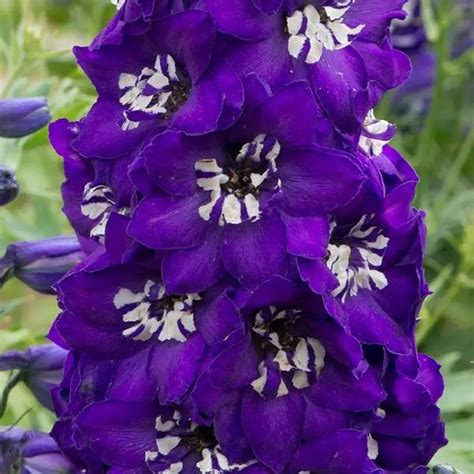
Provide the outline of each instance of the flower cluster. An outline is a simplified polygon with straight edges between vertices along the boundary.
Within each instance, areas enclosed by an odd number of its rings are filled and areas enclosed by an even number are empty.
[[[407,57],[392,47],[388,30],[393,19],[404,19],[403,0],[128,0],[116,2],[119,12],[89,47],[75,48],[76,58],[97,89],[98,99],[86,117],[79,122],[57,121],[49,128],[52,144],[64,160],[66,179],[62,189],[66,212],[87,257],[56,286],[62,311],[49,337],[70,352],[63,381],[53,394],[58,420],[51,434],[71,460],[89,473],[328,473],[339,474],[426,473],[429,460],[446,439],[436,403],[444,388],[437,363],[416,351],[414,333],[418,311],[428,291],[422,268],[425,231],[422,212],[411,207],[418,179],[413,169],[389,143],[396,131],[393,125],[375,117],[373,109],[386,91],[404,82],[411,71]]]

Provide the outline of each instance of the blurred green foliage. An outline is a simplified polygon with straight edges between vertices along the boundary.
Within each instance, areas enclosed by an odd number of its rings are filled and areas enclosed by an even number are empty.
[[[441,0],[435,9],[425,0],[429,7],[429,33],[438,57],[437,79],[430,114],[425,118],[395,115],[388,97],[380,106],[376,115],[398,124],[399,132],[394,144],[415,166],[421,177],[416,204],[426,211],[428,230],[426,272],[433,292],[424,305],[418,330],[419,348],[442,362],[447,387],[441,405],[451,443],[434,458],[436,463],[451,464],[466,474],[474,472],[474,316],[474,154],[473,99],[474,49],[455,59],[450,58],[454,32],[463,19],[453,0]],[[75,64],[71,51],[72,45],[87,45],[113,13],[113,7],[105,0],[1,0],[0,5],[0,97],[44,95],[48,97],[53,116],[79,119],[94,101],[94,90]],[[62,179],[62,164],[47,142],[47,130],[43,129],[32,136],[19,140],[0,140],[0,162],[16,169],[22,191],[18,201],[0,210],[0,255],[8,243],[72,232],[61,212],[60,186]],[[58,311],[54,298],[36,295],[17,282],[9,282],[0,294],[0,351],[17,348],[44,341],[44,336]],[[16,387],[12,393],[10,406],[0,424],[11,424],[30,408],[19,424],[48,431],[54,417],[38,406],[24,388]],[[8,375],[0,373],[0,391]]]

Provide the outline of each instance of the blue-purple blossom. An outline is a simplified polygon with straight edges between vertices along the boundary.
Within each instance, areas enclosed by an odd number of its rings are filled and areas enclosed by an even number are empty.
[[[3,206],[15,200],[19,193],[19,186],[14,172],[10,168],[0,165],[0,206]]]
[[[13,138],[23,137],[33,133],[47,125],[51,118],[46,99],[39,97],[34,98],[16,98],[0,99],[0,137]]]
[[[69,271],[80,262],[84,255],[76,238],[67,236],[60,236],[36,241],[17,242],[8,246],[5,255],[0,258],[0,287],[11,278],[15,277],[36,291],[47,294],[55,294],[54,285]]]
[[[411,206],[419,178],[405,159],[390,145],[396,126],[375,115],[374,108],[385,93],[405,81],[411,69],[407,57],[392,47],[388,33],[392,19],[404,19],[403,1],[195,0],[116,0],[117,14],[89,47],[75,48],[76,59],[96,87],[99,98],[85,118],[77,122],[59,120],[50,126],[51,142],[65,163],[64,208],[86,257],[56,285],[61,312],[48,337],[70,351],[61,383],[52,392],[58,419],[51,434],[67,456],[87,472],[117,474],[243,472],[248,473],[423,474],[434,453],[446,442],[436,403],[444,390],[437,363],[417,351],[413,336],[419,310],[428,291],[422,268],[425,235],[424,214]]]
[[[48,434],[34,431],[26,431],[21,428],[0,426],[0,472],[4,473],[39,474],[76,474],[83,472],[72,464],[70,460],[64,455],[63,455],[55,442]]]
[[[25,383],[39,402],[47,408],[53,411],[53,407],[51,395],[51,390],[58,386],[63,376],[63,367],[67,355],[67,351],[53,344],[46,344],[44,345],[32,346],[24,351],[11,351],[0,354],[0,371],[12,371],[13,376],[11,378],[15,379],[16,383],[21,382]]]
[[[409,79],[395,94],[394,106],[397,111],[409,112],[413,115],[418,116],[426,114],[431,103],[432,87],[434,83],[436,74],[436,54],[430,47],[423,22],[422,11],[422,3],[418,0],[409,0],[404,7],[407,13],[406,19],[392,23],[392,38],[394,47],[408,54],[412,62],[413,70]]]

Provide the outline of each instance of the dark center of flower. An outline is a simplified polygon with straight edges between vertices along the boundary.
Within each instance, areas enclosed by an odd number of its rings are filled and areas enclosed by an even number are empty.
[[[190,436],[186,438],[185,442],[187,446],[191,449],[195,451],[200,452],[207,448],[213,448],[217,445],[217,441],[215,437],[213,427],[200,426],[193,430]]]
[[[166,104],[167,111],[163,118],[167,119],[183,105],[187,101],[191,89],[191,85],[189,79],[181,73],[178,72],[179,82],[174,82],[170,84],[171,91],[171,95],[168,100]],[[158,101],[160,96],[156,96],[154,100]]]
[[[238,197],[243,197],[248,194],[252,194],[256,196],[260,193],[259,189],[252,184],[251,177],[252,170],[250,168],[240,169],[235,169],[230,168],[226,172],[229,177],[228,181],[222,185],[222,189],[229,194],[233,194]]]
[[[293,315],[294,311],[289,312],[285,311],[283,317],[279,317],[283,314],[278,312],[278,317],[268,322],[263,323],[258,321],[258,315],[253,335],[255,342],[259,345],[261,349],[268,353],[275,355],[281,348],[286,351],[293,351],[296,347],[300,338],[294,334],[294,324],[295,320]],[[275,335],[278,339],[278,344],[275,343]]]
[[[157,300],[152,302],[151,309],[150,311],[152,315],[160,315],[164,312],[171,310],[177,302],[182,301],[184,297],[177,295],[168,295],[166,294]]]
[[[318,13],[320,17],[320,21],[322,24],[326,24],[329,20],[329,16],[328,16],[326,11],[325,8],[317,8]]]

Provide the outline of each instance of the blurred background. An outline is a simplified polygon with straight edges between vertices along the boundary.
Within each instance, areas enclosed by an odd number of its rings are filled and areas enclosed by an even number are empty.
[[[394,27],[394,41],[412,57],[415,68],[413,79],[400,91],[395,91],[383,101],[376,112],[377,117],[398,124],[398,134],[393,143],[410,161],[421,177],[415,204],[426,211],[428,234],[425,268],[432,292],[422,309],[418,332],[418,347],[442,363],[446,386],[441,404],[450,442],[435,458],[434,463],[450,464],[466,474],[474,473],[474,156],[473,148],[474,140],[474,31],[472,1],[452,0],[421,0],[421,11],[411,10],[410,23]],[[0,0],[0,98],[46,96],[53,118],[66,117],[71,120],[81,118],[94,101],[95,91],[75,64],[71,51],[72,45],[86,45],[113,14],[115,8],[106,0]],[[0,164],[15,169],[21,192],[17,200],[8,206],[0,207],[0,257],[7,245],[15,241],[32,240],[72,232],[61,210],[60,186],[62,179],[62,163],[48,144],[47,128],[21,139],[0,139]],[[0,291],[0,352],[45,342],[44,336],[58,312],[54,297],[36,294],[16,280],[11,280]],[[13,389],[8,408],[0,423],[7,426],[18,421],[20,426],[48,431],[53,421],[53,415],[40,406],[22,384]],[[0,394],[9,374],[0,373]]]

